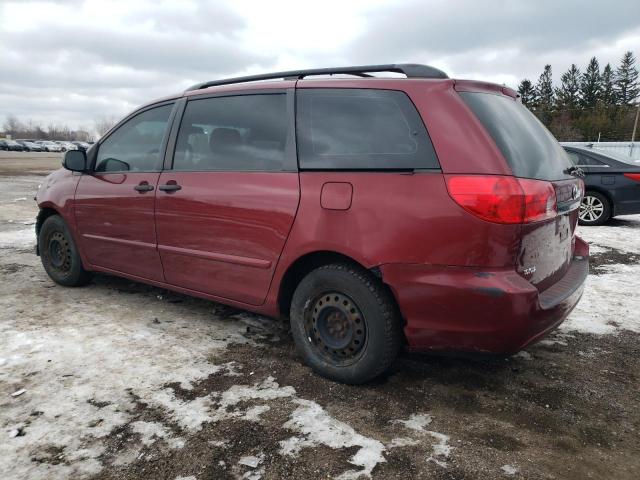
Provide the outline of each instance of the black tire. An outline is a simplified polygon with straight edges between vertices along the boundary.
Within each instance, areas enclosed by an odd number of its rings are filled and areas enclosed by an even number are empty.
[[[611,204],[607,197],[599,192],[591,191],[586,191],[580,207],[579,218],[579,225],[594,226],[604,225],[611,217],[612,211]]]
[[[394,362],[402,343],[402,326],[401,317],[393,297],[371,273],[361,268],[347,264],[338,263],[319,267],[308,274],[297,287],[293,295],[290,313],[292,333],[297,351],[315,372],[330,379],[349,384],[359,384],[364,383],[384,373]]]
[[[84,269],[78,250],[67,226],[63,219],[57,215],[52,215],[45,220],[38,235],[38,247],[42,263],[46,272],[53,281],[63,286],[74,287],[85,285],[91,280],[91,273]]]

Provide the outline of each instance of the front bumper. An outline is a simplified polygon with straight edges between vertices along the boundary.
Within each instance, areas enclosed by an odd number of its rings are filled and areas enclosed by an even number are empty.
[[[416,350],[436,349],[510,354],[514,353],[541,338],[564,321],[580,299],[588,272],[588,245],[577,237],[575,255],[565,275],[556,283],[542,292],[513,270],[509,269],[488,271],[476,268],[399,264],[388,264],[380,267],[384,281],[390,286],[399,304],[403,317],[406,321],[405,334],[410,348]]]

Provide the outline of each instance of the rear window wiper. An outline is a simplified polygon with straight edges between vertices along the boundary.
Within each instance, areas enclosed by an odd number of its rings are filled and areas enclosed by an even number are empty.
[[[582,178],[586,177],[584,172],[580,167],[576,166],[571,166],[563,171],[563,173],[568,174],[574,176],[578,178]]]

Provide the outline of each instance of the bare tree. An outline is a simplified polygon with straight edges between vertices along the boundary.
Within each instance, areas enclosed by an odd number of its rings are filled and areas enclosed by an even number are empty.
[[[114,126],[117,122],[117,118],[113,116],[102,116],[94,119],[94,125],[95,129],[99,136],[102,136]]]
[[[6,118],[4,125],[4,131],[8,134],[12,135],[14,137],[24,129],[24,127],[17,117],[13,114],[9,114]]]

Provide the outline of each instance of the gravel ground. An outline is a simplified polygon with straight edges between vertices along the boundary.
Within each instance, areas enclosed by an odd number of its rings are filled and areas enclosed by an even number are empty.
[[[286,325],[225,306],[99,274],[87,288],[67,289],[51,283],[33,252],[35,205],[32,198],[42,172],[55,167],[60,157],[29,155],[13,158],[5,154],[0,165],[0,479],[35,478],[157,479],[406,478],[464,479],[483,478],[572,479],[597,478],[635,479],[640,477],[640,356],[637,288],[640,269],[640,216],[617,219],[610,226],[579,229],[593,247],[591,271],[583,301],[562,328],[544,341],[511,358],[466,358],[403,354],[388,376],[366,386],[343,386],[315,376],[296,356]]]

